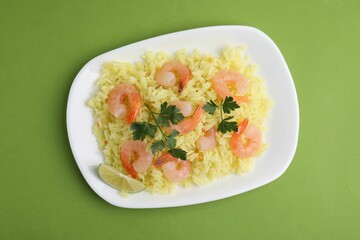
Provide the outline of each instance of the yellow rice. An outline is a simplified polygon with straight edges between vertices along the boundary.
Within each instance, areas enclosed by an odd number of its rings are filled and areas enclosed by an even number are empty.
[[[245,46],[238,47],[226,47],[219,56],[202,53],[198,51],[189,52],[181,50],[172,55],[166,52],[148,52],[143,56],[143,60],[134,64],[123,62],[107,62],[103,64],[100,77],[97,82],[98,90],[95,96],[89,101],[89,105],[94,111],[96,121],[93,130],[104,155],[105,162],[115,167],[121,172],[126,173],[119,160],[119,150],[122,144],[132,139],[132,132],[128,124],[122,119],[116,119],[108,112],[107,99],[110,92],[115,85],[123,82],[135,85],[141,95],[142,101],[154,106],[155,111],[160,111],[160,104],[166,101],[170,103],[176,100],[191,101],[196,107],[199,103],[220,99],[212,87],[211,79],[219,70],[224,69],[238,70],[249,79],[249,91],[247,95],[250,99],[250,103],[242,104],[240,108],[230,113],[238,123],[246,117],[264,132],[264,123],[268,114],[271,102],[266,94],[264,82],[257,74],[257,66],[250,62],[250,57],[244,53]],[[193,166],[191,176],[179,185],[188,187],[194,184],[199,185],[206,184],[214,180],[225,176],[231,173],[239,174],[251,171],[253,158],[241,159],[235,156],[230,149],[230,141],[232,133],[223,134],[219,132],[216,134],[217,146],[214,150],[199,152],[196,147],[196,139],[203,135],[203,131],[219,125],[219,110],[214,115],[204,114],[201,122],[197,125],[196,129],[185,135],[177,136],[177,147],[187,151],[187,157]],[[177,86],[166,88],[159,86],[153,77],[157,69],[171,59],[176,59],[188,66],[192,73],[192,77],[182,92],[179,95]],[[172,191],[176,184],[167,180],[160,169],[151,166],[146,172],[140,175],[141,181],[145,182],[146,190],[152,193],[168,193]],[[148,111],[143,105],[135,121],[147,121]],[[152,139],[144,139],[150,148]],[[266,148],[265,142],[259,154]],[[159,130],[155,138],[160,139]],[[157,153],[154,157],[158,157],[162,153]]]

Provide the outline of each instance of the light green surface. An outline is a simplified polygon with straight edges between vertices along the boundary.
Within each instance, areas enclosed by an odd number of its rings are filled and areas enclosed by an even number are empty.
[[[359,156],[360,113],[359,109],[360,5],[357,1],[211,1],[120,1],[16,1],[2,0],[0,4],[0,110],[1,114],[0,135],[1,166],[0,181],[0,239],[183,239],[321,239],[360,239],[360,160]],[[83,178],[73,158],[67,138],[65,116],[68,92],[75,75],[87,61],[101,53],[130,43],[166,33],[198,27],[224,24],[247,25],[257,27],[269,35],[280,48],[288,64],[296,85],[300,107],[300,137],[297,151],[291,166],[278,180],[256,190],[220,201],[185,207],[165,209],[133,210],[114,207],[105,202],[92,191]]]

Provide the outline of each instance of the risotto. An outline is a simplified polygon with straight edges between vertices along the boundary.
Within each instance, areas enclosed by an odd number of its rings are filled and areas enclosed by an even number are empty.
[[[250,57],[244,53],[245,46],[225,47],[218,56],[195,51],[189,52],[182,50],[172,54],[165,52],[146,52],[141,61],[135,63],[123,62],[107,62],[102,65],[100,77],[97,82],[97,91],[87,104],[94,110],[95,122],[93,130],[104,156],[104,161],[126,175],[136,178],[144,184],[147,191],[153,193],[171,193],[177,185],[185,187],[207,184],[214,180],[230,174],[242,174],[251,170],[254,159],[262,153],[268,145],[264,142],[265,122],[271,106],[271,102],[266,93],[264,82],[257,74],[257,66],[250,61]],[[175,113],[182,113],[182,119],[177,123],[172,123],[167,127],[158,127],[156,118],[164,109],[163,103],[177,106]],[[138,137],[134,142],[134,124],[150,122],[159,129],[151,136]],[[186,152],[186,160],[177,159],[173,153],[169,156],[169,146]],[[223,119],[233,122],[232,131],[220,131]],[[134,154],[127,155],[121,150],[129,146],[129,142],[141,144],[133,148]],[[152,148],[155,142],[165,138],[165,144],[156,151]],[[150,163],[145,166],[136,166],[136,160],[141,157]],[[167,175],[172,171],[183,177],[177,181]],[[172,132],[174,137],[176,146],[167,145]],[[239,87],[237,82],[232,80],[236,77],[247,84]],[[225,107],[226,101],[230,101],[233,107],[226,111]],[[250,153],[248,148],[256,145],[256,150]],[[120,88],[118,95],[113,99],[116,88]],[[190,108],[183,108],[181,103],[186,103]],[[186,169],[181,169],[183,163],[187,163]],[[140,128],[137,135],[146,130]],[[168,67],[169,63],[177,66]],[[177,65],[186,67],[179,69]],[[176,165],[170,166],[170,161]],[[128,162],[123,161],[127,156]],[[121,106],[124,111],[120,111]]]

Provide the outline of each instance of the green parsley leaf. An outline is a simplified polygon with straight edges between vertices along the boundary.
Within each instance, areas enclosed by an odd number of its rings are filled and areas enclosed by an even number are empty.
[[[151,149],[152,153],[154,154],[158,151],[159,151],[163,150],[165,146],[164,147],[164,143],[161,139],[160,141],[157,141],[152,144]]]
[[[230,132],[232,131],[237,132],[238,130],[237,122],[231,121],[233,122],[227,121],[233,118],[231,115],[230,117],[228,117],[222,120],[218,126],[218,131],[222,132],[223,133]]]
[[[175,138],[171,137],[168,137],[166,141],[166,146],[171,149],[175,148],[176,146],[176,142],[177,142]]]
[[[132,122],[130,128],[133,132],[132,133],[133,140],[144,140],[146,135],[145,129],[147,124],[147,123],[143,122]]]
[[[227,114],[228,114],[233,110],[238,109],[236,108],[240,108],[240,106],[236,103],[237,102],[233,100],[233,97],[231,97],[227,96],[224,101],[222,105],[223,108],[223,112]]]
[[[218,107],[211,99],[209,103],[208,101],[203,107],[204,110],[210,114],[213,115]]]
[[[148,135],[154,139],[157,129],[156,125],[144,122],[133,122],[130,127],[130,128],[133,132],[132,131],[133,140],[144,140],[147,135]]]
[[[183,114],[180,111],[180,109],[173,105],[170,105],[175,107],[173,112],[170,115],[170,120],[172,124],[176,124],[180,122],[185,118]]]
[[[171,122],[172,124],[176,124],[184,119],[183,115],[178,108],[174,105],[170,105],[169,106],[167,102],[163,102],[160,107],[161,108],[160,113],[155,112],[151,110],[150,105],[144,104],[147,108],[149,112],[149,117],[147,122],[133,122],[129,128],[133,131],[132,134],[134,140],[144,140],[146,136],[148,136],[154,139],[157,131],[159,129],[161,136],[161,140],[158,140],[152,143],[151,148],[152,153],[154,154],[158,151],[162,151],[166,147],[170,149],[169,153],[175,157],[181,159],[186,160],[186,151],[185,151],[176,147],[177,140],[174,138],[179,135],[179,131],[173,130],[167,137],[162,130],[162,127],[169,127]],[[154,123],[149,123],[150,119],[154,119]]]
[[[157,126],[153,124],[148,123],[145,129],[146,134],[150,136],[152,138],[154,138],[157,130]]]
[[[166,146],[171,149],[175,148],[176,146],[177,141],[176,141],[175,137],[179,135],[180,134],[177,130],[173,130],[169,136],[167,136]]]
[[[226,96],[224,100],[218,105],[213,101],[207,102],[203,107],[204,110],[210,114],[213,115],[217,109],[220,109],[220,123],[217,130],[223,133],[234,131],[237,131],[237,123],[228,121],[234,117],[231,116],[224,119],[223,118],[223,113],[228,114],[232,111],[241,107],[234,101],[233,97],[229,96]]]
[[[187,152],[179,148],[173,148],[168,151],[173,157],[178,158],[182,160],[186,160],[186,156]]]
[[[184,117],[179,108],[178,108],[174,105],[168,105],[167,102],[165,102],[161,104],[161,107],[159,115],[157,119],[156,118],[156,123],[161,126],[165,127],[169,127],[170,125],[170,121],[172,124],[176,124],[184,119]]]
[[[180,134],[177,130],[173,130],[169,136],[170,137],[175,137],[179,135]]]

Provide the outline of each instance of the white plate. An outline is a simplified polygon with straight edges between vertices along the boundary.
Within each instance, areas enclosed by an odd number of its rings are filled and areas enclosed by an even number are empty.
[[[292,161],[297,145],[299,125],[299,111],[297,97],[292,77],[285,61],[279,49],[267,35],[255,28],[243,26],[214,26],[178,32],[157,37],[135,43],[107,52],[89,61],[80,71],[73,82],[69,95],[67,109],[67,124],[69,140],[73,154],[82,174],[92,189],[103,199],[116,206],[130,208],[153,208],[182,206],[212,201],[236,195],[251,190],[269,183],[282,175]],[[268,123],[269,129],[266,133],[266,141],[269,145],[266,151],[254,161],[254,167],[251,172],[243,175],[231,175],[204,186],[199,187],[195,186],[187,189],[179,188],[171,195],[153,195],[146,192],[132,195],[126,198],[120,197],[115,189],[111,188],[100,179],[97,174],[97,167],[104,159],[98,147],[95,136],[91,133],[94,120],[92,111],[86,104],[96,89],[95,83],[99,76],[101,64],[107,61],[115,60],[132,62],[141,60],[141,56],[148,50],[162,50],[173,52],[185,48],[189,50],[198,49],[202,52],[217,54],[227,45],[246,45],[252,62],[256,63],[259,67],[259,75],[263,77],[270,97],[273,101],[273,105]]]

